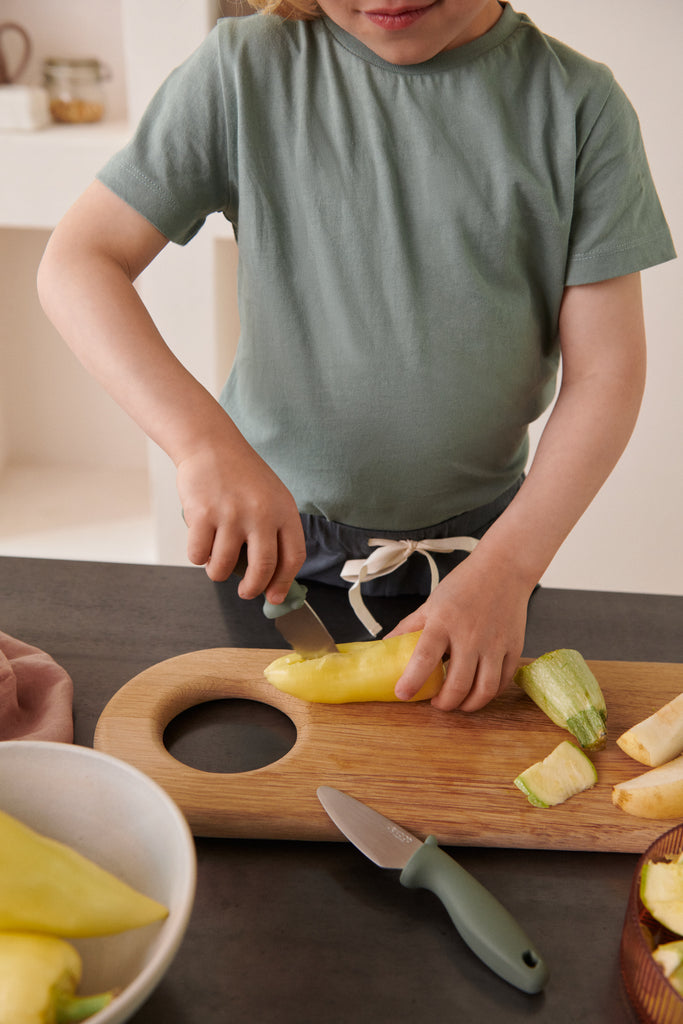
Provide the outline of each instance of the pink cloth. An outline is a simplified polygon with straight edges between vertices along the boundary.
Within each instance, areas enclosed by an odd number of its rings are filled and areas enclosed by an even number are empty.
[[[46,653],[0,631],[0,741],[22,739],[61,741],[69,743],[73,741],[73,685],[70,676]]]

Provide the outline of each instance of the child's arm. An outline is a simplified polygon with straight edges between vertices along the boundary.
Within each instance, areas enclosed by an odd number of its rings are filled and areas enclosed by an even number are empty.
[[[423,635],[395,692],[403,699],[412,696],[445,653],[451,658],[443,688],[432,702],[439,709],[473,711],[488,703],[511,680],[523,648],[527,605],[531,592],[561,545],[613,469],[627,443],[636,421],[645,382],[645,337],[639,274],[635,274],[598,283],[566,288],[560,315],[560,339],[563,363],[562,381],[556,404],[548,420],[527,477],[515,498],[463,563],[445,577],[428,600],[392,632],[424,629]]]
[[[283,599],[306,554],[303,533],[295,503],[288,490],[248,444],[216,400],[189,373],[167,348],[132,283],[165,246],[167,239],[145,219],[101,184],[95,181],[65,216],[50,239],[38,275],[39,295],[45,311],[84,366],[176,464],[179,495],[188,529],[188,557],[194,564],[205,564],[208,575],[216,581],[228,577],[244,542],[248,543],[249,567],[240,585],[240,595],[248,599],[264,591],[274,604]]]

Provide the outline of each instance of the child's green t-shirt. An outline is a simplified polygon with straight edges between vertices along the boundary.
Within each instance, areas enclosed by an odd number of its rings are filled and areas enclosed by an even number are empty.
[[[641,270],[676,255],[647,165],[636,114],[608,70],[545,35],[507,4],[498,23],[483,37],[417,66],[389,65],[327,19],[299,23],[262,15],[221,21],[196,53],[170,76],[153,101],[131,143],[104,167],[99,177],[174,242],[186,243],[212,211],[222,210],[238,234],[240,338],[236,361],[220,400],[245,436],[293,492],[300,510],[354,526],[390,530],[421,528],[489,502],[515,482],[528,460],[527,428],[552,399],[558,365],[557,322],[563,289]]]

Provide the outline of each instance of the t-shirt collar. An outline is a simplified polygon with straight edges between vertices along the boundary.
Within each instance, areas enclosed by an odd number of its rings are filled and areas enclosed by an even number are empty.
[[[516,30],[521,20],[520,15],[515,12],[509,3],[504,3],[502,15],[491,29],[482,36],[460,46],[443,52],[429,60],[418,64],[406,65],[398,65],[386,61],[326,16],[322,18],[323,24],[338,43],[353,54],[370,64],[394,73],[406,75],[418,75],[446,71],[466,63],[497,46]]]

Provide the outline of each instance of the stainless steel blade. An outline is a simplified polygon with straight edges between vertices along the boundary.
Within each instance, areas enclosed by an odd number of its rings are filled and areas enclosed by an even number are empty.
[[[337,648],[333,639],[320,619],[305,599],[308,589],[295,578],[283,603],[275,606],[265,599],[263,609],[264,615],[275,622],[276,627],[287,643],[305,659],[313,659],[329,653],[337,653]],[[247,546],[243,545],[233,571],[237,575],[244,576],[248,566],[248,555]]]
[[[274,620],[276,627],[288,644],[296,650],[305,659],[317,658],[329,653],[337,653],[337,648],[333,639],[320,619],[308,603],[304,602],[300,608],[279,616]]]
[[[374,863],[383,868],[403,868],[417,850],[424,845],[422,841],[403,829],[394,822],[344,792],[328,786],[322,786],[317,789],[318,797],[326,812],[345,836]]]

